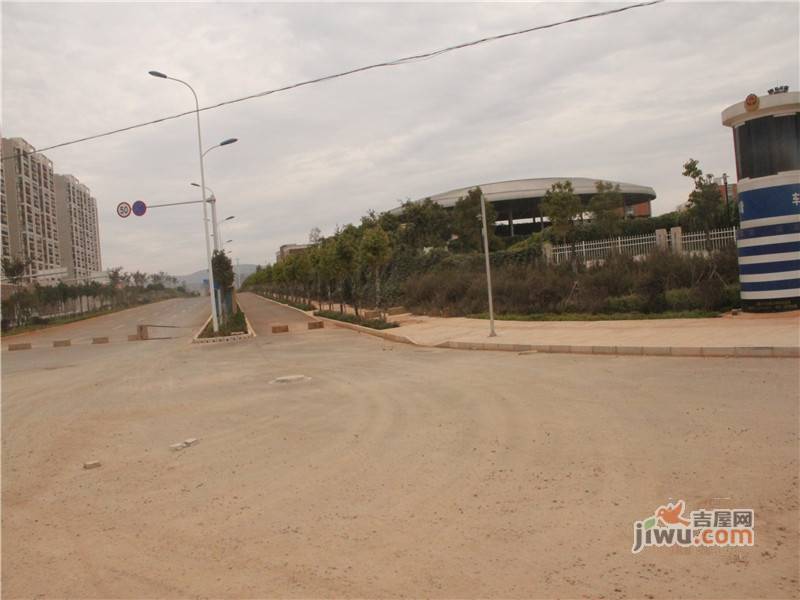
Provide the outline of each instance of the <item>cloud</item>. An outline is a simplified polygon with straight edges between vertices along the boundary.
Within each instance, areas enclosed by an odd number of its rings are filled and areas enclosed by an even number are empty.
[[[464,50],[434,59],[366,73],[202,113],[205,146],[233,136],[241,141],[207,155],[207,184],[217,193],[219,216],[236,215],[224,230],[241,262],[266,262],[281,243],[303,242],[312,226],[331,234],[336,225],[356,221],[368,210],[388,210],[403,201],[477,183],[527,177],[568,176],[602,177],[653,186],[659,194],[653,209],[664,213],[686,199],[690,183],[680,175],[682,162],[694,156],[708,172],[735,174],[730,132],[720,124],[720,111],[752,91],[761,92],[780,82],[798,88],[798,5],[794,3],[667,3]],[[184,86],[146,76],[154,68],[192,82],[204,105],[357,66],[615,6],[610,4],[136,4],[4,4],[3,13],[3,127],[5,136],[20,136],[40,146],[190,109],[193,98]],[[57,171],[73,173],[91,188],[99,203],[104,264],[132,269],[186,273],[204,267],[202,208],[198,205],[150,210],[144,218],[119,219],[113,211],[117,202],[141,199],[151,204],[199,199],[198,190],[188,185],[199,178],[194,120],[186,118],[48,153]]]

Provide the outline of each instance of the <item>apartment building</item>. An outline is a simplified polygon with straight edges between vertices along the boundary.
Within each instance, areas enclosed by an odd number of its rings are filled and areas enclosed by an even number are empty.
[[[41,276],[51,280],[63,271],[58,228],[53,163],[42,154],[32,154],[35,149],[22,138],[3,138],[0,150],[3,165],[2,174],[2,254],[28,259],[27,275],[35,280]]]
[[[62,264],[67,270],[67,280],[71,282],[89,279],[101,270],[101,260],[97,206],[96,200],[92,197],[89,188],[72,175],[55,174],[55,189],[58,229]]]
[[[0,160],[0,226],[2,245],[0,257],[10,256],[10,238],[8,220],[8,211],[5,190],[5,173],[4,160]]]

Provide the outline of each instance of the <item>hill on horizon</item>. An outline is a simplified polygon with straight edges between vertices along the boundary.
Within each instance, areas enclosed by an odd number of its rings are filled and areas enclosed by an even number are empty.
[[[190,291],[201,291],[203,287],[203,281],[208,278],[208,269],[204,269],[185,275],[179,275],[175,277]],[[257,265],[253,264],[239,264],[238,266],[234,264],[234,271],[242,282],[251,274],[256,271]]]

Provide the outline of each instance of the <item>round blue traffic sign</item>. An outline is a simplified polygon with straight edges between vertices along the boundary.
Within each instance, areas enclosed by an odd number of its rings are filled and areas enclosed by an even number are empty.
[[[133,213],[137,216],[143,216],[146,212],[147,208],[146,204],[142,201],[137,201],[133,203],[132,208]]]

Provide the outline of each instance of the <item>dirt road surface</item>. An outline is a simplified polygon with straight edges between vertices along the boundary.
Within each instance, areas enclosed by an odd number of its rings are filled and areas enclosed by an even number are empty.
[[[798,363],[787,359],[701,359],[519,354],[414,348],[339,329],[259,337],[241,343],[197,347],[182,339],[2,352],[2,569],[4,598],[372,597],[499,598],[796,598],[798,583]],[[684,499],[689,511],[699,508],[752,508],[755,512],[755,548],[649,548],[633,556],[633,524],[670,499]],[[200,438],[194,446],[173,452],[168,447],[189,437]],[[276,377],[303,374],[311,379],[271,385]],[[84,461],[101,460],[101,468],[83,470]]]

